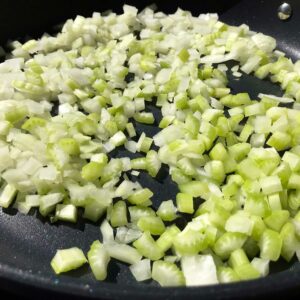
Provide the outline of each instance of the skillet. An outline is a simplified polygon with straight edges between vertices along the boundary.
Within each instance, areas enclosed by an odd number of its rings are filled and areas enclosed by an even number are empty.
[[[96,282],[87,267],[56,277],[50,267],[49,262],[57,249],[78,246],[86,252],[92,242],[100,237],[99,226],[82,220],[77,225],[59,224],[51,224],[34,212],[28,216],[21,215],[14,209],[0,210],[0,289],[11,293],[29,297],[48,299],[72,298],[101,299],[123,299],[127,297],[134,299],[227,299],[252,298],[271,294],[279,296],[292,291],[300,290],[300,264],[294,261],[288,265],[284,263],[271,266],[271,275],[263,279],[231,284],[193,288],[161,288],[152,282],[136,283],[127,266],[114,262],[110,263],[109,276],[106,282]],[[221,20],[233,25],[248,24],[252,30],[263,32],[276,38],[279,48],[294,60],[300,59],[300,2],[296,0],[287,1],[293,6],[293,17],[284,23],[277,18],[277,9],[281,1],[255,0],[249,1],[221,0],[199,1],[165,1],[158,2],[158,9],[168,13],[174,12],[178,6],[191,11],[196,15],[202,12],[219,12]],[[94,11],[102,12],[110,9],[120,14],[124,1],[116,1],[106,2],[101,0],[69,1],[37,1],[33,0],[15,1],[2,0],[0,14],[0,44],[4,45],[10,39],[26,39],[26,36],[39,37],[45,32],[54,33],[53,26],[79,14],[89,16]],[[237,81],[230,78],[230,85],[234,93],[245,91],[250,93],[251,98],[255,98],[259,92],[282,95],[279,87],[267,81],[262,81],[250,76],[244,76],[241,80]],[[152,189],[156,196],[155,205],[166,198],[174,198],[177,192],[176,185],[172,183],[165,170],[160,176],[158,181],[152,181],[142,174],[140,180],[144,186]],[[138,133],[145,131],[147,135],[152,136],[157,132],[154,127],[140,125],[137,129]],[[141,9],[154,1],[126,1],[126,3],[134,5]],[[119,150],[114,156],[128,155],[125,151]],[[158,111],[150,107],[157,117]]]

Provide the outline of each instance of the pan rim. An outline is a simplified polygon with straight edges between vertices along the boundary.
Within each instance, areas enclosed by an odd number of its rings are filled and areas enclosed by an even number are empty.
[[[101,299],[119,299],[125,296],[137,299],[148,297],[152,298],[154,294],[156,299],[182,299],[183,296],[188,296],[189,300],[200,296],[212,299],[219,299],[249,297],[260,296],[270,293],[276,293],[289,290],[300,286],[300,265],[297,261],[290,269],[273,274],[266,277],[242,282],[209,285],[194,287],[165,287],[141,285],[119,285],[116,289],[117,283],[103,282],[97,286],[97,280],[92,284],[85,282],[77,282],[71,277],[61,277],[57,280],[52,280],[51,277],[41,274],[34,274],[24,270],[4,264],[0,263],[0,279],[8,284],[8,291],[13,291],[9,287],[11,284],[31,290],[31,294],[38,291],[39,294],[43,292],[50,292],[56,294],[68,296],[76,296],[83,297],[87,299],[95,299],[101,297]],[[1,284],[4,290],[6,286]]]

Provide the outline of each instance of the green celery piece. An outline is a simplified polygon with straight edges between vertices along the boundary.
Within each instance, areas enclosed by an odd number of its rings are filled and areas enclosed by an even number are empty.
[[[176,219],[177,218],[176,211],[177,211],[175,206],[172,200],[168,200],[166,201],[162,201],[156,213],[163,221],[172,221]]]
[[[228,148],[229,152],[229,155],[233,157],[236,161],[240,161],[246,157],[249,152],[251,148],[251,145],[248,143],[238,143],[233,145]]]
[[[153,150],[151,150],[147,153],[146,158],[146,166],[148,173],[149,171],[150,176],[155,177],[158,173],[161,167],[161,162],[159,159],[157,152]]]
[[[259,250],[258,243],[251,237],[249,237],[246,241],[244,245],[243,244],[243,248],[246,253],[248,257],[248,258],[252,258],[256,257],[259,252],[260,248]]]
[[[131,168],[133,169],[142,170],[146,170],[147,168],[147,161],[145,157],[141,157],[133,159],[131,161]]]
[[[278,232],[268,229],[266,229],[262,235],[259,242],[260,252],[260,257],[264,259],[267,259],[273,261],[277,261],[279,258],[281,253],[282,247],[282,238]]]
[[[217,270],[217,274],[219,282],[222,283],[227,283],[236,282],[240,280],[240,279],[237,274],[232,268],[228,267],[219,267]]]
[[[205,234],[199,232],[191,229],[188,229],[180,233],[174,238],[173,243],[175,251],[181,255],[192,255],[197,254],[201,251],[207,248],[207,242],[205,239]]]
[[[113,227],[118,227],[126,225],[128,223],[127,216],[127,207],[125,202],[123,201],[118,201],[113,205],[112,210],[110,216],[110,222]]]
[[[229,266],[233,268],[235,271],[235,268],[241,265],[247,264],[251,263],[250,262],[244,250],[240,248],[238,249],[237,249],[232,252],[228,261]]]
[[[227,159],[228,155],[227,151],[226,149],[222,143],[217,143],[211,150],[209,154],[209,155],[212,160],[216,160],[225,161]]]
[[[300,185],[299,181],[300,179],[300,175],[296,173],[292,172],[288,180],[287,187],[289,189],[295,189],[299,190],[300,189]]]
[[[93,181],[97,179],[102,175],[103,165],[99,163],[92,161],[82,167],[81,175],[83,179],[89,181]]]
[[[164,251],[160,248],[151,236],[149,232],[144,232],[142,236],[137,240],[133,243],[133,245],[138,251],[141,255],[154,261],[161,259],[164,255]]]
[[[176,200],[178,211],[183,213],[187,213],[191,214],[194,213],[193,197],[191,195],[183,193],[178,193],[176,196]]]
[[[279,177],[275,175],[272,176],[264,177],[260,179],[260,185],[262,189],[263,194],[267,195],[270,194],[272,194],[283,191],[282,190],[282,185]]]
[[[85,205],[84,209],[83,218],[90,220],[94,222],[97,222],[104,213],[106,212],[107,208],[100,203],[97,203],[97,201],[95,201],[86,205]]]
[[[256,241],[259,241],[262,235],[266,228],[266,226],[263,220],[260,216],[252,215],[250,217],[253,222],[253,226],[252,233],[251,237]]]
[[[294,190],[296,191],[292,191],[288,194],[287,203],[289,208],[293,210],[298,210],[298,209],[300,206],[300,190]]]
[[[157,240],[156,242],[159,248],[163,250],[162,251],[166,252],[169,248],[170,249],[173,244],[173,241],[176,236],[181,232],[179,228],[175,225],[173,225],[167,228],[166,229]]]
[[[128,208],[130,216],[130,221],[133,223],[137,223],[138,221],[141,217],[150,216],[155,216],[155,213],[153,209],[149,207],[137,206],[131,206]]]
[[[28,119],[23,123],[23,124],[21,128],[32,133],[37,127],[42,127],[46,126],[47,122],[46,120],[41,118],[36,117],[32,117]]]
[[[199,197],[206,198],[210,192],[207,183],[202,181],[189,181],[191,182],[184,183],[179,185],[179,190],[183,193],[185,193],[190,195],[193,197]]]
[[[286,149],[290,148],[292,139],[290,135],[286,133],[282,132],[274,132],[270,138],[268,139],[267,144],[268,145],[275,148],[278,151],[282,151]]]
[[[141,260],[142,256],[135,248],[125,244],[120,244],[112,242],[110,243],[105,243],[104,245],[110,257],[114,258],[120,261],[128,264],[132,264],[136,263]]]
[[[144,189],[139,190],[135,192],[131,195],[129,196],[127,200],[132,204],[138,205],[142,205],[147,201],[153,196],[153,193],[148,188],[144,188]]]
[[[142,217],[138,220],[137,225],[139,228],[141,230],[145,232],[146,231],[150,232],[153,235],[161,235],[165,230],[165,226],[163,222],[159,217],[149,216],[144,216],[146,217]]]
[[[155,121],[155,119],[152,113],[144,112],[138,112],[140,113],[135,113],[135,115],[133,116],[135,120],[136,121],[140,123],[147,124],[153,124]]]
[[[182,62],[185,62],[183,63],[187,62],[190,56],[188,50],[184,48],[178,53],[178,56]]]
[[[249,263],[247,264],[240,265],[235,268],[235,271],[238,276],[241,280],[245,280],[256,279],[260,277],[260,273]]]
[[[81,266],[87,262],[87,260],[82,250],[76,247],[75,247],[67,249],[59,250],[57,250],[57,251],[51,262],[51,266],[56,274],[59,274],[63,272],[67,272],[71,270],[79,268]]]
[[[104,246],[103,246],[99,240],[95,240],[92,244],[87,254],[89,264],[96,279],[101,281],[106,279],[107,275],[107,266],[110,260],[110,257],[107,251]]]
[[[185,280],[182,271],[173,263],[165,261],[158,260],[153,263],[152,272],[152,279],[158,282],[161,286],[166,287],[177,286],[181,286],[185,285]]]
[[[220,99],[220,102],[224,105],[231,108],[234,107],[239,107],[239,106],[251,104],[251,100],[248,94],[249,93],[238,93],[240,94],[232,95],[227,95]]]
[[[72,155],[78,155],[80,154],[80,150],[78,142],[73,138],[61,138],[58,143],[59,145],[67,154]]]
[[[240,233],[226,232],[217,240],[213,248],[214,252],[220,257],[223,259],[227,259],[234,250],[241,248],[244,244],[247,238],[246,235]]]
[[[268,228],[269,228],[275,231],[279,232],[283,226],[288,220],[290,215],[289,211],[285,210],[273,210],[270,215],[265,218],[264,217],[264,221]]]
[[[54,210],[56,205],[62,201],[64,196],[60,193],[51,193],[53,194],[48,194],[40,197],[40,200],[39,211],[43,217],[47,216],[50,212]]]
[[[291,222],[287,222],[282,228],[280,232],[280,235],[282,239],[282,244],[281,255],[285,260],[289,262],[293,257],[298,247],[299,243],[296,237],[295,227],[294,226]]]
[[[77,221],[77,209],[75,205],[71,204],[57,204],[56,206],[55,219],[66,221],[74,223],[78,222]]]
[[[0,192],[0,206],[4,208],[8,208],[14,199],[16,195],[17,191],[15,187],[13,185],[4,183],[2,186]]]

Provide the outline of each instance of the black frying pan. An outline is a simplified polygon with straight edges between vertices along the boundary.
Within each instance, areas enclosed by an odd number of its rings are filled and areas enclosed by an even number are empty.
[[[133,299],[201,299],[252,298],[269,294],[280,295],[300,289],[300,264],[295,263],[271,265],[272,274],[266,278],[240,283],[194,288],[161,288],[153,283],[136,283],[126,266],[120,263],[111,262],[109,268],[110,276],[106,282],[95,281],[88,267],[56,277],[50,267],[49,262],[57,249],[78,246],[87,252],[92,241],[99,238],[99,226],[83,221],[76,225],[60,224],[50,225],[49,222],[35,213],[29,216],[24,216],[12,209],[0,210],[0,290],[29,297],[58,299],[62,297],[76,299],[76,297],[110,299],[123,299],[127,297]],[[279,49],[284,50],[294,61],[300,57],[300,1],[294,0],[287,1],[293,6],[293,17],[284,23],[277,18],[277,8],[281,4],[281,0],[222,1],[218,0],[194,1],[157,1],[158,9],[168,13],[173,12],[179,6],[184,9],[190,10],[196,15],[202,12],[219,12],[221,20],[234,25],[246,23],[254,30],[269,34],[277,39]],[[20,38],[24,39],[28,36],[38,37],[45,32],[55,33],[53,26],[79,14],[88,16],[94,11],[103,11],[110,9],[120,13],[124,1],[65,1],[32,1],[12,1],[2,0],[0,14],[0,44],[4,45],[10,39]],[[238,81],[231,80],[231,86],[234,92],[248,91],[253,99],[260,92],[281,95],[281,89],[268,81],[261,81],[251,76],[247,76]],[[163,170],[158,181],[151,180],[145,175],[141,176],[142,184],[152,189],[156,195],[155,202],[156,206],[160,201],[174,197],[177,191],[176,187],[166,175],[168,170]],[[144,131],[150,136],[156,133],[156,128],[149,126],[138,126],[138,132]],[[155,1],[125,1],[141,9]],[[122,149],[113,154],[120,157],[126,153]],[[154,107],[150,109],[158,116],[158,112]],[[1,291],[1,299],[6,298]]]

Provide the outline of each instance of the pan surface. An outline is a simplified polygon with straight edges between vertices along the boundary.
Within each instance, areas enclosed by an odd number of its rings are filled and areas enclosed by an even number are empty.
[[[35,213],[29,216],[22,215],[13,209],[0,210],[0,289],[23,295],[41,295],[45,300],[45,294],[57,299],[57,294],[66,296],[105,299],[120,299],[126,297],[133,299],[183,299],[207,298],[209,299],[244,298],[273,293],[283,293],[287,290],[292,290],[300,287],[300,265],[295,262],[285,266],[284,271],[278,272],[282,267],[277,265],[272,266],[273,274],[263,279],[233,284],[195,288],[161,288],[152,282],[136,283],[127,266],[112,261],[109,268],[109,279],[105,282],[96,282],[87,267],[56,277],[50,267],[49,262],[57,249],[78,246],[86,252],[92,242],[100,237],[99,226],[82,220],[77,225],[61,224],[53,225]],[[157,5],[159,10],[169,13],[175,11],[178,6],[184,9],[191,10],[195,16],[201,12],[218,12],[222,21],[235,25],[245,23],[249,25],[251,29],[271,35],[277,39],[279,49],[285,51],[289,57],[295,60],[300,58],[300,1],[289,1],[293,8],[293,16],[289,21],[283,22],[277,18],[277,9],[281,2],[276,0],[228,1],[216,1],[204,3],[193,1],[162,1]],[[102,1],[34,1],[2,1],[2,11],[0,11],[0,44],[4,44],[8,39],[23,38],[27,35],[37,37],[46,31],[54,32],[51,27],[79,14],[89,16],[94,11],[104,11],[108,9],[112,9],[117,12],[121,11],[123,1],[106,2]],[[256,97],[259,92],[281,95],[281,91],[279,87],[267,81],[262,81],[250,76],[243,76],[241,80],[237,81],[231,78],[230,85],[234,92],[248,91],[252,98]],[[142,174],[140,180],[143,185],[152,189],[155,195],[155,206],[162,200],[174,198],[177,191],[176,186],[167,175],[167,170],[163,170],[158,181],[151,180],[149,176]],[[137,129],[138,133],[145,131],[148,136],[153,136],[157,131],[154,126],[140,125]],[[125,1],[142,9],[154,1]],[[129,156],[124,150],[120,150],[113,154],[117,156]],[[153,107],[149,107],[158,117],[159,111]]]

